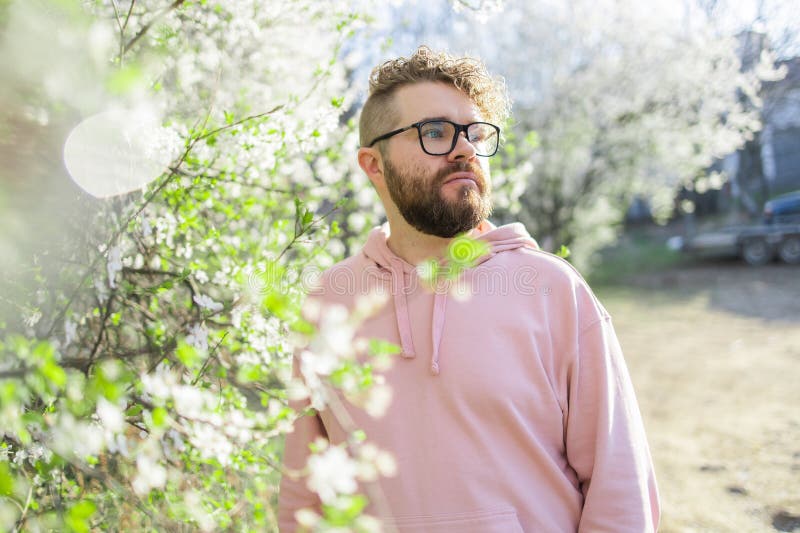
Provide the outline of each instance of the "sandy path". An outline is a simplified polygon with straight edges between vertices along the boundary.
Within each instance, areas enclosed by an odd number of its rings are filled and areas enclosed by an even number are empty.
[[[631,371],[643,413],[656,466],[663,506],[662,532],[738,531],[800,531],[800,268],[775,265],[757,269],[731,264],[720,264],[637,277],[624,288],[605,288],[597,291],[613,317]]]

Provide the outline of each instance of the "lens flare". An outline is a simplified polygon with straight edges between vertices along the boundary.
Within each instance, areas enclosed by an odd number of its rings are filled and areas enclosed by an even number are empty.
[[[64,163],[73,181],[92,196],[103,198],[124,194],[141,188],[161,175],[176,156],[179,145],[175,136],[161,126],[155,113],[139,109],[135,110],[115,109],[96,114],[79,123],[69,134],[65,142],[63,151]]]

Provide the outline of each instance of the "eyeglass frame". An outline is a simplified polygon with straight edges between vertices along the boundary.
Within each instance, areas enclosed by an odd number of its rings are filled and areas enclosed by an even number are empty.
[[[366,147],[372,147],[375,143],[386,139],[409,130],[413,128],[417,129],[420,146],[424,153],[434,156],[445,155],[452,153],[456,146],[461,132],[463,131],[468,142],[474,145],[467,136],[469,127],[476,124],[485,124],[492,127],[496,130],[498,139],[495,149],[491,154],[475,154],[480,157],[491,157],[495,155],[499,149],[501,128],[488,122],[477,121],[464,125],[445,119],[429,119],[414,123],[406,127],[397,129],[377,137],[370,142]],[[433,154],[427,151],[424,145],[421,128],[426,124],[435,122],[445,122],[455,126],[455,133],[453,137],[451,147],[447,152],[440,154]]]

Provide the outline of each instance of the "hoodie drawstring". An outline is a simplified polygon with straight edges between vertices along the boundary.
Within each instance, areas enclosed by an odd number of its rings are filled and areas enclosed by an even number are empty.
[[[447,297],[447,293],[437,291],[435,295],[432,325],[432,353],[430,370],[433,375],[439,375],[439,350],[444,326]]]
[[[407,358],[414,358],[416,355],[413,340],[410,321],[405,283],[405,278],[401,260],[393,258],[391,259],[392,288],[396,317],[401,343],[402,353],[402,357]]]
[[[416,354],[412,334],[411,322],[409,314],[404,272],[401,260],[392,258],[391,262],[392,288],[394,304],[402,351],[401,356],[405,358],[414,358]],[[431,375],[439,375],[439,351],[444,328],[447,293],[436,291],[435,295],[432,322],[432,352],[430,366]]]

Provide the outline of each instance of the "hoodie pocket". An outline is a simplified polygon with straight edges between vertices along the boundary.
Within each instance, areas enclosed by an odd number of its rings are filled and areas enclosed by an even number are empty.
[[[400,533],[524,533],[514,508],[504,507],[496,509],[450,514],[400,517],[384,520],[387,533],[395,530]]]

